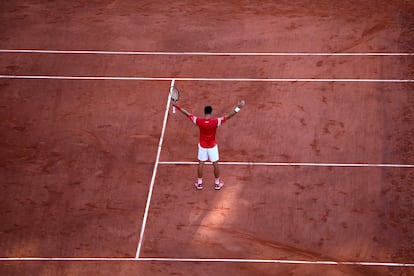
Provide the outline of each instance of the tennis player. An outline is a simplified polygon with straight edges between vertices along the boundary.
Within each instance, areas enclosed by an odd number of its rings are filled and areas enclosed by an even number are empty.
[[[174,107],[188,117],[193,123],[199,127],[200,137],[198,147],[198,178],[194,185],[199,190],[203,190],[203,183],[202,179],[203,175],[203,166],[206,161],[211,161],[214,167],[215,185],[215,189],[219,190],[223,187],[224,183],[220,178],[219,165],[218,166],[219,154],[216,138],[216,132],[218,127],[237,114],[245,104],[244,99],[237,104],[237,105],[233,111],[223,117],[212,117],[212,112],[213,110],[211,106],[205,106],[204,111],[204,118],[197,117],[178,105],[177,102],[173,102]]]

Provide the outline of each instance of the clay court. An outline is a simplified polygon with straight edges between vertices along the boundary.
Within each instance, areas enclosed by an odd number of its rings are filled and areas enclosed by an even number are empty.
[[[209,1],[18,1],[0,1],[0,275],[392,275],[414,275],[414,3],[410,1]],[[197,191],[192,184],[196,178],[198,130],[184,115],[172,113],[169,91],[173,79],[181,91],[180,105],[200,116],[205,105],[212,104],[216,117],[229,113],[242,98],[247,104],[238,115],[218,129],[221,171],[225,185],[221,191],[215,191],[212,165],[205,166],[205,190]]]

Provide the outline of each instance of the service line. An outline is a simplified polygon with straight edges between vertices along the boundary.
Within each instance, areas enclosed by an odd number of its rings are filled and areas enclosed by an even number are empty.
[[[255,166],[303,166],[326,167],[384,167],[405,168],[414,168],[414,164],[385,164],[363,163],[308,163],[286,162],[239,162],[219,161],[220,165],[232,165]],[[199,162],[189,161],[160,161],[159,164],[162,165],[197,165]],[[211,162],[206,162],[206,164],[211,164]]]
[[[53,262],[116,262],[124,261],[131,262],[139,261],[144,262],[179,262],[218,263],[263,263],[286,264],[313,265],[334,265],[367,266],[403,267],[414,267],[414,263],[379,262],[359,261],[341,261],[319,260],[309,261],[305,260],[279,259],[248,259],[226,258],[155,258],[157,257],[149,258],[144,258],[100,257],[46,257],[39,258],[33,257],[11,257],[7,258],[3,257],[0,261],[11,262],[32,262],[36,261]]]

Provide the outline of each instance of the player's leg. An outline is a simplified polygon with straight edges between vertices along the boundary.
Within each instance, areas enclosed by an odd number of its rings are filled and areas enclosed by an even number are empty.
[[[198,175],[199,180],[202,180],[203,174],[204,161],[201,161],[199,160],[197,173]]]
[[[216,146],[210,149],[209,148],[208,154],[209,152],[209,158],[212,163],[213,163],[215,180],[215,189],[217,190],[221,189],[224,184],[223,181],[220,180],[220,176],[219,163],[218,164],[219,156],[218,147],[216,144]]]
[[[220,190],[224,185],[224,183],[220,178],[220,174],[219,165],[218,161],[214,162],[213,163],[214,170],[215,182],[215,188],[216,190]]]
[[[218,161],[214,162],[213,163],[214,171],[214,175],[216,179],[219,179],[220,175],[220,173]]]
[[[196,182],[195,183],[195,187],[200,190],[203,188],[202,184],[203,170],[204,164],[208,159],[208,155],[207,150],[198,145],[198,159],[199,161],[197,171],[198,178]]]
[[[203,189],[203,185],[202,181],[203,173],[204,161],[201,161],[199,160],[197,171],[198,179],[196,180],[194,184],[197,189],[199,190]]]

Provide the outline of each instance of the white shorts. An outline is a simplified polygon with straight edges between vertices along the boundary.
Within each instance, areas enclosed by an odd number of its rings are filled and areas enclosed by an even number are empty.
[[[198,160],[201,161],[206,161],[217,162],[219,159],[218,145],[216,145],[212,148],[204,148],[199,145],[201,144],[198,144]]]

